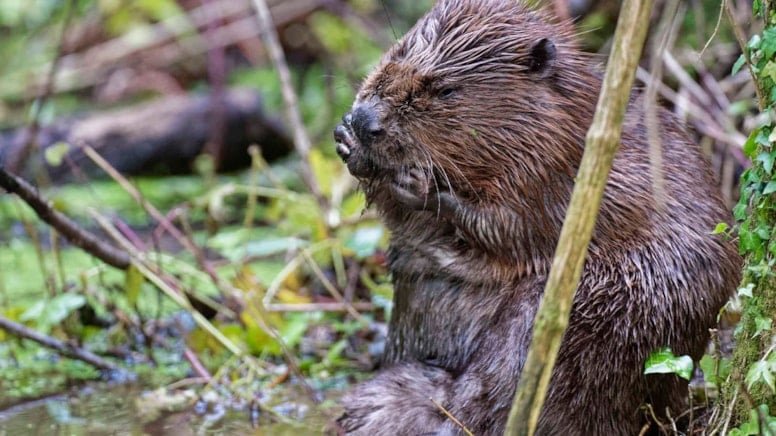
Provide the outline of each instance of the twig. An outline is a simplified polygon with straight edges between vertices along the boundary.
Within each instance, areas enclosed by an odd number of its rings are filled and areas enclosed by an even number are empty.
[[[15,194],[33,209],[39,218],[54,228],[71,243],[114,267],[123,270],[128,268],[130,264],[130,259],[127,253],[107,243],[88,231],[82,228],[63,214],[53,209],[49,203],[41,197],[39,193],[34,188],[21,178],[9,173],[0,166],[0,186],[8,192]]]
[[[674,435],[679,435],[675,420],[674,419],[671,415],[670,412],[670,408],[666,407],[665,411],[668,419],[671,425],[671,429],[672,429]]]
[[[737,399],[739,391],[737,386],[736,388],[733,397],[726,412],[726,416],[724,422],[723,427],[720,434],[725,436],[727,433],[727,429],[733,414],[733,409]]]
[[[468,436],[474,436],[472,432],[461,422],[454,416],[445,408],[431,397],[429,397],[429,400],[445,415],[455,424]]]
[[[315,275],[335,300],[340,303],[346,306],[347,312],[357,320],[361,322],[365,322],[364,317],[356,310],[353,307],[350,303],[346,302],[342,295],[339,291],[328,279],[312,257],[304,250],[301,251],[305,259],[312,269]]]
[[[69,27],[75,9],[74,0],[70,0],[65,5],[64,19],[60,30],[59,39],[55,55],[46,77],[44,86],[36,99],[36,103],[33,110],[32,119],[26,133],[26,138],[21,147],[9,160],[7,164],[9,168],[12,172],[20,172],[30,154],[38,148],[38,134],[40,127],[40,115],[45,104],[52,93],[57,73],[61,63],[65,40],[66,33]]]
[[[175,283],[171,277],[164,277],[155,272],[140,259],[138,258],[132,260],[132,265],[134,265],[142,275],[163,292],[175,303],[189,312],[196,324],[212,336],[234,355],[241,356],[245,355],[244,350],[228,338],[198,311],[192,305],[184,293],[174,287],[170,283]],[[129,252],[135,253],[130,242],[120,234],[118,230],[108,222],[106,218],[100,215],[93,210],[89,212],[97,222],[112,238]],[[132,257],[137,257],[134,253]]]
[[[184,351],[184,357],[189,363],[193,371],[198,375],[200,379],[204,379],[206,383],[209,382],[212,377],[208,370],[204,366],[198,356],[187,346]]]
[[[95,150],[91,146],[84,144],[79,144],[81,151],[112,178],[157,222],[163,227],[187,250],[193,255],[198,264],[208,275],[216,286],[220,289],[225,291],[229,288],[220,278],[212,267],[206,260],[204,253],[193,241],[190,237],[186,235],[176,227],[155,207],[146,200],[137,188],[133,185]]]
[[[713,40],[716,36],[720,28],[723,16],[725,12],[725,5],[728,0],[722,0],[721,2],[720,9],[717,21],[714,29],[711,36],[709,38],[698,55],[699,61]]]
[[[304,376],[292,352],[278,331],[271,325],[267,321],[266,310],[259,298],[247,298],[247,310],[262,330],[272,337],[280,347],[282,353],[290,371],[299,379],[311,400],[316,404],[320,402],[320,399],[308,382]],[[254,296],[252,291],[250,296]]]
[[[345,312],[350,310],[351,308],[360,311],[368,312],[377,309],[372,303],[361,303],[357,302],[355,303],[305,303],[283,304],[271,304],[266,306],[266,310],[269,312],[313,312],[317,311],[326,312]]]
[[[686,99],[682,100],[680,96],[672,89],[661,83],[662,84],[658,84],[660,95],[678,107],[683,107],[696,122],[695,126],[697,130],[705,135],[710,137],[727,145],[731,153],[741,165],[747,165],[749,161],[743,154],[741,147],[744,142],[746,137],[737,131],[729,132],[725,132],[719,122],[700,106],[694,102]],[[650,73],[639,67],[637,74],[637,78],[642,82],[646,84],[650,82]]]
[[[23,325],[12,321],[4,317],[0,316],[0,328],[16,336],[33,341],[45,347],[53,350],[64,356],[74,359],[82,361],[102,370],[119,371],[120,368],[89,351],[51,337],[30,329]]]
[[[295,147],[301,158],[301,175],[308,188],[317,201],[322,213],[326,215],[326,222],[328,226],[331,211],[328,201],[322,193],[314,174],[309,158],[309,153],[312,147],[311,142],[302,121],[296,94],[291,83],[291,75],[284,54],[280,45],[270,12],[265,0],[252,0],[257,13],[262,38],[280,79],[282,93],[285,105],[286,116],[292,128]]]
[[[37,228],[27,217],[23,212],[21,208],[22,200],[17,199],[14,204],[17,214],[27,235],[31,241],[34,249],[38,266],[40,271],[41,277],[49,293],[49,295],[53,297],[56,293],[55,284],[52,280],[46,263],[41,240],[41,236]]]
[[[166,387],[166,389],[171,391],[174,390],[193,385],[205,384],[210,383],[210,379],[202,377],[190,377],[192,378],[187,378],[175,381]]]
[[[658,109],[657,96],[659,85],[662,81],[663,70],[662,65],[662,54],[672,46],[677,32],[679,11],[679,0],[670,0],[665,7],[659,23],[659,32],[656,37],[650,62],[651,76],[644,97],[645,122],[646,122],[653,193],[656,205],[661,208],[665,205],[666,197],[664,183],[662,145],[658,123]]]
[[[756,93],[758,98],[758,107],[761,113],[767,106],[763,90],[751,63],[749,55],[747,51],[747,38],[737,21],[735,12],[732,8],[731,2],[725,1],[724,4],[727,15],[733,29],[734,34],[744,57],[753,82],[755,86]]]
[[[615,33],[613,47],[593,121],[587,134],[584,152],[540,306],[535,319],[532,341],[519,381],[506,429],[506,435],[532,435],[535,431],[562,339],[568,324],[573,298],[579,281],[609,172],[621,138],[622,124],[646,33],[652,5],[652,0],[625,0],[622,6]]]
[[[210,153],[216,170],[221,169],[224,158],[226,127],[225,82],[225,77],[228,73],[224,47],[210,43],[214,47],[209,49],[207,53],[207,72],[212,102],[209,110],[210,126],[210,137],[208,142],[205,146],[205,151]],[[203,37],[207,40],[213,40],[219,26],[223,24],[221,20],[212,20],[206,25]],[[215,0],[203,0],[203,4],[217,4]]]
[[[62,67],[53,86],[52,93],[76,91],[99,83],[118,66],[129,64],[142,53],[144,66],[162,68],[188,58],[195,57],[215,47],[224,47],[256,38],[259,34],[254,17],[240,18],[250,6],[234,0],[223,0],[217,3],[204,5],[189,11],[187,16],[175,15],[142,29],[143,38],[138,38],[138,33],[130,32],[93,47],[84,53],[74,53],[63,57],[62,64],[75,67]],[[320,7],[323,0],[286,0],[272,5],[272,11],[276,24],[283,25]],[[0,83],[0,99],[18,94],[18,88],[12,85],[29,82],[25,78],[31,75],[39,77],[47,73],[41,69],[35,72],[21,71],[6,75],[6,80]],[[229,20],[229,24],[219,26],[213,37],[214,42],[204,41],[194,30],[216,20]],[[43,83],[34,88],[43,88]]]

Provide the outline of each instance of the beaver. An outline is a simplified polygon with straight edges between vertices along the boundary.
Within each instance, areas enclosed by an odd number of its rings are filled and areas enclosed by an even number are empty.
[[[344,411],[337,423],[346,434],[369,435],[462,434],[447,412],[476,435],[502,434],[531,338],[533,320],[539,305],[601,87],[602,75],[594,56],[581,52],[570,25],[558,22],[546,11],[533,9],[515,0],[439,0],[419,22],[388,51],[361,87],[351,109],[334,132],[337,152],[362,186],[368,202],[376,207],[391,234],[388,260],[395,290],[387,342],[379,373],[372,379],[357,386],[342,400]],[[538,424],[537,435],[636,435],[645,421],[641,405],[648,402],[657,413],[681,413],[687,393],[687,382],[673,375],[643,375],[645,361],[652,352],[667,346],[676,354],[700,359],[719,311],[739,282],[741,261],[732,243],[722,235],[711,235],[715,225],[729,218],[704,155],[670,111],[658,110],[664,167],[664,193],[659,203],[653,195],[643,101],[634,91],[625,116],[620,148],[614,160],[570,318]]]

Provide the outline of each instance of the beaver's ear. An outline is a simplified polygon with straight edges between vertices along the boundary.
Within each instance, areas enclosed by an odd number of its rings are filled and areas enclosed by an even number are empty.
[[[542,78],[547,76],[551,73],[557,54],[557,50],[554,43],[551,40],[544,38],[539,41],[531,48],[527,64],[529,72]]]

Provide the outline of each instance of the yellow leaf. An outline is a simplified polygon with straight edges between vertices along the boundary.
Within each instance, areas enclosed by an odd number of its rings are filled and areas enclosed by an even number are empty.
[[[276,297],[281,303],[296,304],[308,303],[311,301],[309,297],[302,295],[287,288],[281,288],[276,295]]]

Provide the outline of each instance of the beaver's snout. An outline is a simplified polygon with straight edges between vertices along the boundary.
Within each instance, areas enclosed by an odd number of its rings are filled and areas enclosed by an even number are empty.
[[[378,114],[375,108],[370,104],[362,104],[364,103],[355,106],[352,112],[345,117],[349,119],[353,131],[363,146],[367,147],[371,146],[374,141],[383,135],[385,131],[380,122]]]
[[[360,147],[368,148],[386,132],[381,124],[376,110],[373,105],[366,103],[359,103],[352,110],[344,115],[342,124],[338,125],[334,131],[334,138],[337,144],[337,153],[346,163],[355,148]]]
[[[381,123],[375,104],[362,102],[356,104],[353,109],[344,116],[341,124],[334,129],[334,137],[336,144],[336,152],[347,165],[350,172],[355,176],[366,177],[373,174],[376,169],[373,159],[374,146],[375,142],[385,135],[385,130]]]
[[[336,144],[336,152],[346,164],[351,174],[357,177],[370,177],[374,175],[377,168],[369,151],[376,140],[383,135],[384,131],[377,120],[377,116],[374,110],[364,105],[358,105],[343,117],[343,122],[334,129],[334,137]]]

